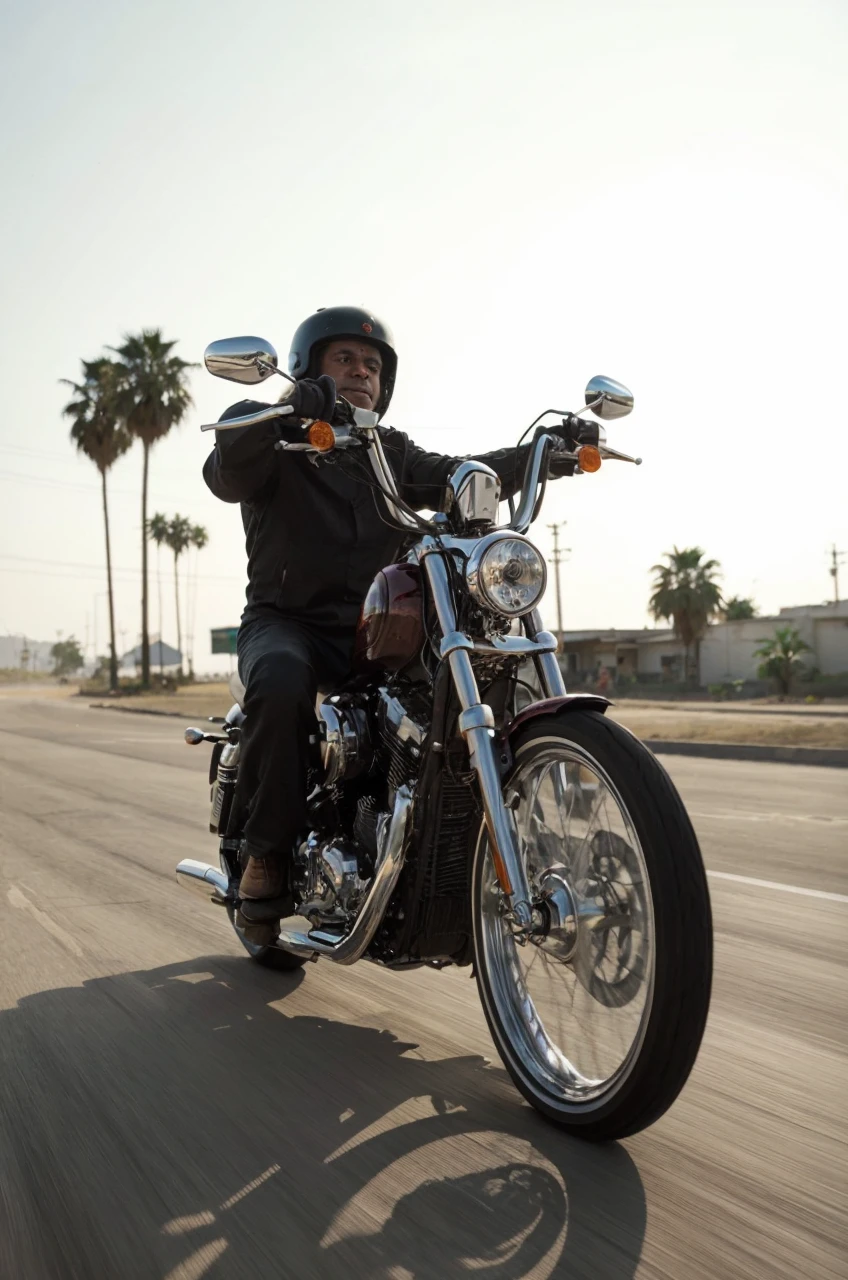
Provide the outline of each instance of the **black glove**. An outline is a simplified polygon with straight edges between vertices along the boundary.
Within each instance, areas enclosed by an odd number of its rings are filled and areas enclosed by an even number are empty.
[[[565,437],[565,433],[559,427],[551,432],[555,439],[549,450],[547,467],[549,476],[555,478],[573,475],[576,465],[575,459],[563,455],[571,452],[571,441],[569,437]]]
[[[287,403],[291,404],[294,416],[304,419],[318,419],[332,423],[336,402],[336,387],[334,379],[327,375],[322,375],[316,380],[305,378],[295,383]]]

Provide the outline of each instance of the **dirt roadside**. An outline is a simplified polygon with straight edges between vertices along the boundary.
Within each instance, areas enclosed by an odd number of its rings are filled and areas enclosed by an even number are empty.
[[[658,739],[691,742],[737,743],[763,745],[848,748],[848,715],[841,709],[829,710],[797,706],[735,707],[707,704],[654,704],[623,701],[610,709],[609,714],[644,740]],[[185,688],[174,694],[156,694],[110,699],[87,697],[89,704],[141,713],[167,714],[200,724],[206,717],[226,714],[233,702],[225,684],[208,683]]]

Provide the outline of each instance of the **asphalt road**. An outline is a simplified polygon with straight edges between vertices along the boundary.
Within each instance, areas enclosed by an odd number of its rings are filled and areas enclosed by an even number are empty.
[[[543,1277],[807,1280],[846,1276],[848,1037],[848,792],[843,771],[681,758],[665,760],[690,807],[711,875],[717,946],[713,1007],[703,1048],[689,1085],[671,1112],[652,1129],[621,1144],[596,1149],[563,1137],[521,1102],[496,1059],[468,972],[388,974],[367,963],[342,971],[323,961],[294,976],[263,971],[243,957],[222,913],[176,888],[172,867],[184,855],[215,861],[214,839],[207,834],[206,748],[185,748],[178,721],[91,711],[81,703],[0,701],[0,1273],[5,1280],[237,1280],[356,1276],[382,1280]]]

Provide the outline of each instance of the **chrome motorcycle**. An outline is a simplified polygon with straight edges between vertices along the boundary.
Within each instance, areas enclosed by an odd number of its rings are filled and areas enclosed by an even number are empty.
[[[310,452],[318,465],[351,451],[366,463],[389,518],[404,535],[404,557],[378,574],[362,606],[351,678],[318,707],[312,739],[308,823],[295,852],[294,917],[274,924],[251,924],[239,911],[243,814],[236,787],[244,716],[238,701],[215,732],[187,729],[187,743],[213,742],[211,831],[220,838],[220,868],[187,859],[177,866],[178,881],[224,909],[245,950],[257,962],[291,969],[318,958],[346,966],[364,958],[390,969],[471,964],[495,1046],[519,1090],[543,1115],[577,1136],[598,1140],[626,1137],[655,1121],[674,1101],[695,1062],[708,1012],[712,966],[711,911],[700,848],[680,798],[662,765],[636,737],[605,715],[610,701],[594,694],[566,694],[554,639],[543,627],[538,609],[546,587],[546,561],[526,535],[541,508],[548,474],[591,474],[607,459],[639,462],[608,447],[603,422],[630,413],[633,397],[619,382],[597,376],[587,386],[584,403],[600,422],[563,412],[556,436],[535,421],[520,499],[507,524],[498,525],[500,484],[494,471],[471,458],[459,464],[448,482],[443,510],[426,519],[403,502],[384,454],[376,415],[341,402],[343,421],[298,424],[276,447]],[[238,338],[210,344],[205,359],[210,373],[252,384],[280,372],[273,347],[258,338]],[[235,429],[291,413],[285,403],[202,429]],[[529,663],[543,696],[516,710],[517,693]]]

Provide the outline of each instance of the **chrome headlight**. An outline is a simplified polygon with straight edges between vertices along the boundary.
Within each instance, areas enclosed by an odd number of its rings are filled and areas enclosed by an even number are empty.
[[[540,552],[524,536],[496,533],[480,540],[470,555],[466,569],[466,578],[471,593],[480,604],[507,617],[518,617],[532,610],[543,596],[546,584],[546,563]]]

